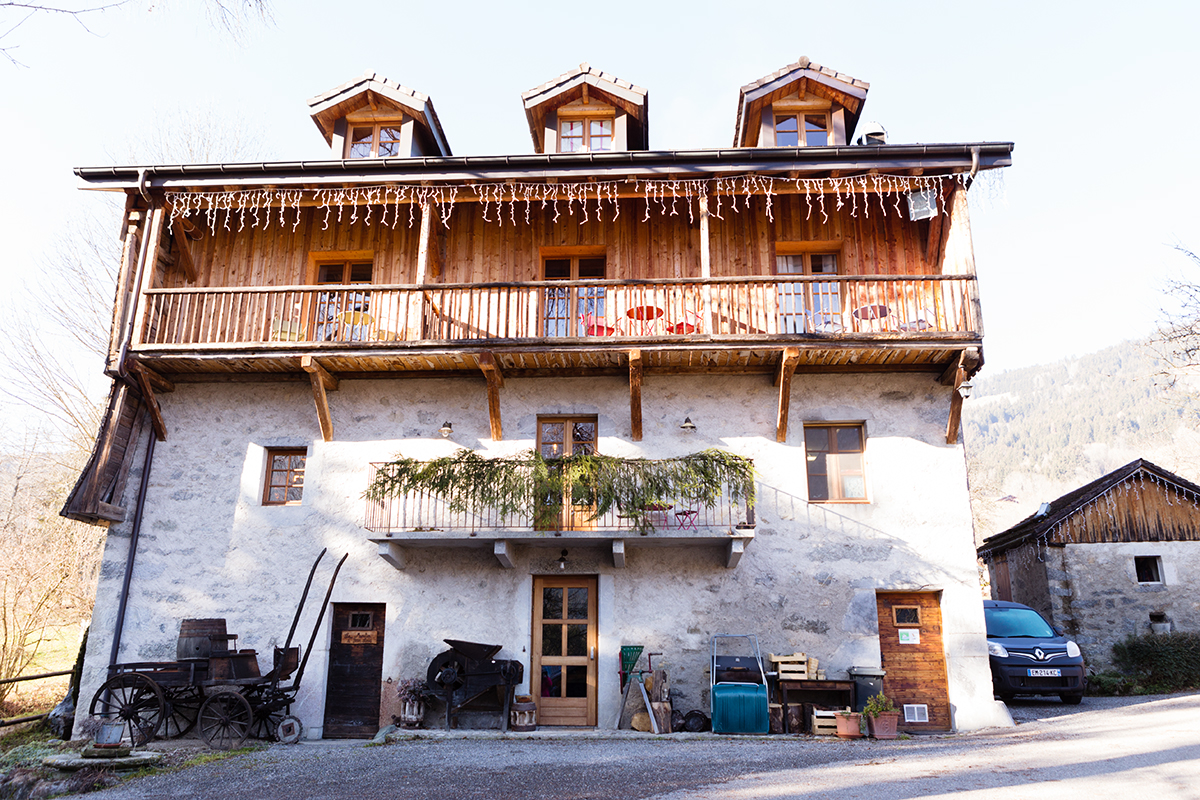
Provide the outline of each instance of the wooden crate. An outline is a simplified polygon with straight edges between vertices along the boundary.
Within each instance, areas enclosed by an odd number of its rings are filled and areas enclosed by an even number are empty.
[[[791,655],[782,655],[768,654],[768,659],[780,680],[802,680],[815,678],[817,659],[808,657],[803,653],[798,653]]]
[[[836,716],[841,711],[831,710],[812,709],[812,713],[810,731],[813,735],[837,735],[837,729]],[[850,711],[849,706],[843,710]]]

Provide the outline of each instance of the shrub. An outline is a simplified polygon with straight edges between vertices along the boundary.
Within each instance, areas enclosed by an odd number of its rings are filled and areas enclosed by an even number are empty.
[[[1113,648],[1114,661],[1120,670],[1133,680],[1139,693],[1155,693],[1179,691],[1200,687],[1200,633],[1175,632],[1166,635],[1154,634],[1139,636],[1129,636],[1125,641],[1115,644]]]

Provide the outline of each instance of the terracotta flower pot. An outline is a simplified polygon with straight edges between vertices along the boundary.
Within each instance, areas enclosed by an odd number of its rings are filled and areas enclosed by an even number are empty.
[[[844,713],[839,712],[835,716],[837,727],[837,734],[839,738],[862,738],[861,725],[861,719],[862,715],[858,712]]]
[[[878,739],[896,739],[898,735],[897,732],[899,712],[881,712],[877,717],[867,716],[869,731],[872,737]]]

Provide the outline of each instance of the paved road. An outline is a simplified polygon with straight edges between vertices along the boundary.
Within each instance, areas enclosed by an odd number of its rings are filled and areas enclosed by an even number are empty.
[[[546,739],[508,738],[424,738],[369,748],[359,743],[308,743],[285,746],[177,772],[138,779],[87,797],[102,800],[121,798],[249,798],[256,800],[374,800],[380,798],[427,800],[546,798],[569,800],[588,798],[687,800],[710,798],[763,799],[845,797],[869,800],[966,795],[972,800],[1143,798],[1200,798],[1200,693],[1152,698],[1086,698],[1082,706],[1066,707],[1055,701],[1016,701],[1009,705],[1019,726],[954,736],[924,736],[897,742],[843,741],[822,738],[720,738],[697,734],[690,738],[569,737]]]

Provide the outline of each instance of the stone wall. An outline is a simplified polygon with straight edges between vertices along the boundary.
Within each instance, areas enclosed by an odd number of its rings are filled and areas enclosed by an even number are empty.
[[[1062,553],[1059,569],[1069,576],[1070,592],[1062,598],[1053,621],[1075,636],[1090,669],[1102,670],[1111,666],[1112,645],[1130,636],[1150,633],[1151,614],[1163,614],[1172,631],[1200,631],[1200,596],[1197,592],[1200,573],[1200,542],[1160,542],[1152,543],[1073,544],[1051,549]],[[1138,583],[1134,565],[1134,556],[1158,556],[1161,560],[1161,583]]]
[[[322,546],[349,556],[332,601],[387,603],[383,723],[389,723],[394,682],[423,672],[445,637],[505,644],[500,656],[525,662],[528,692],[532,575],[558,572],[558,548],[515,548],[513,569],[502,569],[490,551],[465,547],[409,550],[406,570],[396,570],[380,557],[363,524],[368,464],[397,454],[428,459],[466,446],[487,455],[515,454],[534,446],[538,414],[597,414],[600,452],[620,456],[669,457],[717,446],[754,458],[760,481],[756,537],[735,569],[726,569],[721,547],[650,547],[630,540],[625,569],[616,569],[606,547],[571,546],[568,572],[599,575],[599,721],[610,727],[617,709],[619,645],[633,642],[662,653],[680,709],[707,708],[707,656],[711,633],[757,633],[764,652],[808,652],[834,677],[853,665],[879,666],[875,590],[941,590],[953,722],[959,730],[1009,722],[992,699],[962,447],[944,443],[950,391],[928,374],[795,376],[787,443],[775,443],[776,391],[768,376],[648,376],[643,387],[644,441],[630,441],[628,385],[622,378],[510,379],[500,393],[505,440],[491,441],[481,380],[344,380],[330,398],[336,440],[322,442],[308,383],[177,384],[175,392],[160,396],[170,437],[156,447],[119,660],[172,660],[181,617],[226,617],[241,646],[258,649],[263,670],[286,634],[310,564]],[[802,426],[805,421],[863,421],[867,432],[866,464],[869,504],[808,504]],[[86,704],[104,677],[131,527],[128,521],[109,530],[82,692]],[[264,507],[261,503],[267,446],[305,446],[309,453],[302,506]],[[321,734],[330,627],[325,617],[295,708],[313,737]],[[306,644],[332,564],[327,558],[297,631]],[[129,480],[129,509],[138,484],[141,459]],[[454,423],[451,440],[436,433],[444,419]],[[698,426],[693,434],[678,429],[686,415]]]

